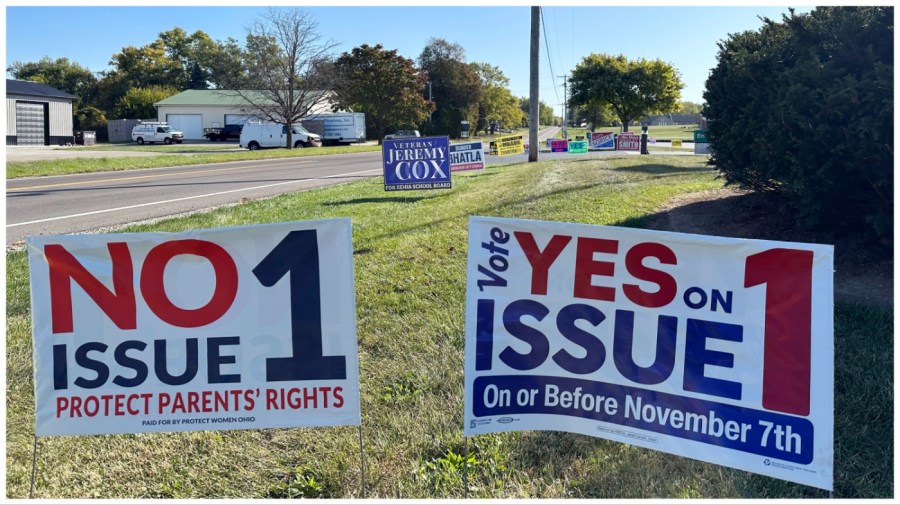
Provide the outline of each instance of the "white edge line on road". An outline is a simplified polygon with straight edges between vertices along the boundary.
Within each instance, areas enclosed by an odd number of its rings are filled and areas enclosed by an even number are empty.
[[[5,225],[9,228],[20,226],[79,217],[125,210],[194,199],[260,189],[290,184],[303,183],[303,182],[335,178],[339,178],[373,172],[380,172],[384,169],[379,168],[343,174],[339,174],[309,179],[295,180],[264,185],[260,186],[230,190],[161,201],[151,202],[109,209],[100,210],[76,214],[61,216]]]

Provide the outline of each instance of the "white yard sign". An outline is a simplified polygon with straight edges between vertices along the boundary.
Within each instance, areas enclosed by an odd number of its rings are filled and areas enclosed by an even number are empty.
[[[451,172],[461,171],[478,170],[484,170],[485,168],[483,145],[481,141],[451,144],[449,147],[450,161]]]
[[[30,264],[36,392],[36,432],[37,436],[345,425],[360,425],[359,386],[350,219],[327,220],[193,231],[175,234],[155,233],[31,237],[27,240]]]
[[[833,486],[833,246],[745,240],[621,228],[481,217],[471,217],[469,225],[465,367],[465,435],[524,430],[560,430],[614,440],[827,489]]]

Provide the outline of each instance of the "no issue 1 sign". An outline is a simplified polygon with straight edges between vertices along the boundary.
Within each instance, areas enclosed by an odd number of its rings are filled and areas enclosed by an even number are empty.
[[[344,425],[360,425],[359,386],[350,219],[326,220],[183,232],[30,237],[27,241],[31,282],[36,393],[36,432],[37,436]]]
[[[465,386],[465,435],[522,430],[560,430],[615,440],[831,490],[833,459],[833,246],[733,239],[622,228],[482,217],[470,217],[466,310]]]

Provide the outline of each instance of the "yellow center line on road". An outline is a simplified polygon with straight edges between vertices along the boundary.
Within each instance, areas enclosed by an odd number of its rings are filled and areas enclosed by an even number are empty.
[[[7,193],[36,190],[59,187],[83,185],[144,179],[155,178],[177,175],[190,175],[202,173],[207,173],[240,170],[247,170],[246,166],[201,170],[195,170],[186,172],[158,174],[103,179],[97,180],[60,183],[33,186],[18,188],[7,188]],[[314,163],[314,161],[298,161],[296,162],[265,165],[265,168],[303,164]]]

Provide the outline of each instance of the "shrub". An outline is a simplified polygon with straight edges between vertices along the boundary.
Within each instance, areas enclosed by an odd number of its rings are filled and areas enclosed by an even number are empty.
[[[719,45],[718,62],[706,83],[704,115],[707,119],[712,164],[717,166],[728,182],[750,190],[777,192],[787,197],[801,226],[834,232],[862,230],[884,239],[892,239],[893,173],[893,9],[889,7],[822,7],[802,15],[785,15],[781,24],[765,18],[762,29],[733,35]]]

